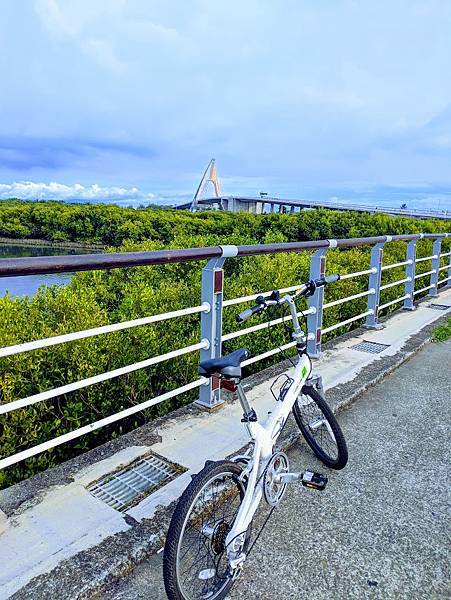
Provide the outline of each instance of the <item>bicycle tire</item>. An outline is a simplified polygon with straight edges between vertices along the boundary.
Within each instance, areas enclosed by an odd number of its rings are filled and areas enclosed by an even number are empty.
[[[202,507],[198,516],[194,512],[197,502],[210,483],[224,476],[230,479],[238,493],[240,506],[245,492],[245,483],[238,480],[243,468],[231,461],[208,461],[205,466],[193,479],[180,498],[173,514],[165,543],[163,559],[163,572],[165,589],[169,600],[199,600],[204,597],[213,600],[221,600],[227,596],[234,582],[231,572],[223,575],[218,575],[220,560],[226,561],[224,550],[216,566],[213,559],[215,553],[221,554],[221,548],[218,548],[217,522],[210,540],[200,531],[209,525],[203,521],[206,508]],[[192,592],[188,592],[185,585],[186,579],[182,582],[181,578],[184,573],[180,568],[179,561],[179,554],[189,521],[191,515],[195,515],[193,519],[199,525],[199,518],[203,519],[199,531],[199,535],[203,545],[209,550],[209,561],[203,564],[198,552],[193,563],[197,561],[198,579],[202,581],[200,574],[216,569],[215,580],[225,579],[218,590],[209,592],[204,589],[199,596]],[[222,528],[219,546],[224,544],[227,528],[231,528],[236,512],[230,524],[224,519],[218,523]],[[251,526],[246,532],[245,549],[249,546]],[[220,491],[225,494],[228,506],[232,504],[233,499],[227,498],[227,492]],[[208,512],[206,516],[210,519],[216,513]],[[209,564],[211,569],[205,569]],[[189,547],[184,556],[190,551]],[[193,567],[188,570],[189,575]]]
[[[348,461],[348,454],[347,445],[342,431],[332,411],[320,393],[313,386],[304,386],[302,390],[301,394],[310,398],[312,402],[308,404],[309,410],[307,411],[305,406],[300,405],[297,399],[293,407],[292,412],[304,438],[317,457],[327,466],[336,470],[344,469]],[[324,423],[321,424],[317,430],[320,434],[315,433],[311,425],[313,419],[318,419],[321,413],[320,421],[324,419],[328,422],[333,434],[336,447],[336,456],[332,455],[325,446],[326,436],[323,441]],[[326,425],[326,430],[330,440],[331,438],[330,433]]]

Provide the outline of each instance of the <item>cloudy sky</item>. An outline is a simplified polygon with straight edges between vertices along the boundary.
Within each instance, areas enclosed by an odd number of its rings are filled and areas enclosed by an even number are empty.
[[[174,201],[191,196],[209,159],[215,156],[224,193],[256,193],[263,190],[274,195],[296,197],[382,198],[395,203],[405,199],[451,206],[451,0],[65,0],[0,0],[0,196]]]

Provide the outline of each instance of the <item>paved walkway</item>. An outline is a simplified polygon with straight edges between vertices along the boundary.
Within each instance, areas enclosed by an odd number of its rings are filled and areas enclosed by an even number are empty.
[[[449,406],[451,383],[451,341],[443,344],[430,344],[381,383],[367,392],[349,409],[339,415],[348,442],[350,458],[347,468],[341,472],[331,472],[327,490],[323,493],[309,491],[295,484],[291,486],[283,502],[274,514],[246,563],[244,571],[229,599],[343,599],[378,598],[434,599],[450,597],[449,576],[449,537],[448,448],[450,415]],[[101,596],[102,600],[165,599],[161,573],[161,554],[141,564],[131,576]],[[291,467],[301,470],[308,466],[324,471],[306,448],[299,446],[290,450]],[[262,521],[268,510],[263,506],[258,521]]]

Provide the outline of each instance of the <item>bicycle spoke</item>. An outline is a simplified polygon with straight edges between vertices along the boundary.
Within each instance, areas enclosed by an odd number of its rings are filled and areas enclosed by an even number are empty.
[[[242,486],[232,474],[225,473],[219,475],[208,483],[201,491],[191,507],[189,517],[185,524],[180,540],[178,548],[177,571],[179,580],[188,597],[194,600],[205,598],[214,598],[229,581],[231,576],[228,570],[228,560],[225,551],[225,539],[236,518],[244,494]]]
[[[302,404],[299,404],[299,414],[304,426],[312,440],[323,452],[327,454],[330,459],[335,460],[338,455],[338,447],[334,436],[327,426],[327,421],[322,411],[316,403],[307,396],[302,395]]]

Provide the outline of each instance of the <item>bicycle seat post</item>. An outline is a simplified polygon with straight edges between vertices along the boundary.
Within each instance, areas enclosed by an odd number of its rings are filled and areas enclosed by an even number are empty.
[[[255,411],[250,405],[246,396],[242,384],[238,379],[236,387],[239,400],[241,405],[243,409],[243,422],[255,421],[257,420],[257,416]]]

